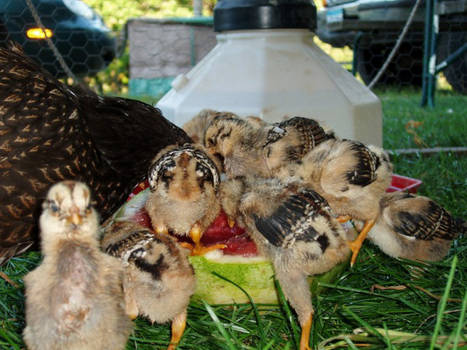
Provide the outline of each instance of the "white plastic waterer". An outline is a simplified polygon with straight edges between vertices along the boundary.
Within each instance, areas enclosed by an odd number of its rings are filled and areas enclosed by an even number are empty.
[[[217,44],[212,51],[189,72],[179,76],[173,81],[171,90],[161,99],[157,105],[168,119],[180,126],[190,119],[201,110],[207,108],[223,111],[231,111],[241,116],[256,115],[270,122],[282,120],[286,116],[290,117],[297,116],[310,117],[335,130],[338,136],[382,146],[382,113],[380,101],[374,94],[313,43],[311,30],[300,28],[229,30],[217,35]],[[261,0],[248,0],[252,2],[265,2]],[[228,0],[218,2],[217,6],[221,5]],[[216,11],[214,19],[216,28]],[[236,0],[229,0],[235,4]]]

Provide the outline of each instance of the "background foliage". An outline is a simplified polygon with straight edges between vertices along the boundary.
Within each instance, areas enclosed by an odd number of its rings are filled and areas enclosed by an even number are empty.
[[[175,17],[189,17],[193,16],[193,11],[192,0],[114,0],[110,1],[106,0],[82,0],[98,12],[103,18],[105,23],[123,43],[125,32],[125,24],[128,19],[139,17],[150,17],[154,18]],[[113,93],[128,93],[129,71],[129,52],[128,45],[124,49],[120,58],[114,60],[104,71],[100,72],[95,76],[86,78],[86,82],[100,92]],[[203,0],[203,15],[208,16],[212,15],[216,0]]]

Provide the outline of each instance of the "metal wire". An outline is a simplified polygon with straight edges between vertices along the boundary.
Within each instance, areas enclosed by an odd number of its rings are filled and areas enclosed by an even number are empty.
[[[402,43],[402,42],[406,35],[415,15],[417,9],[422,0],[417,0],[412,10],[402,31],[389,55],[384,63],[378,72],[372,80],[368,86],[371,90],[378,81],[382,75],[386,70],[396,53]]]
[[[51,49],[62,68],[67,75],[69,77],[76,83],[80,85],[84,88],[88,88],[86,84],[77,78],[71,70],[65,61],[63,57],[56,47],[52,40],[46,35],[45,35],[46,41],[50,49]],[[43,32],[45,34],[45,27],[44,27],[36,9],[34,5],[31,0],[26,0],[27,5],[31,12],[36,24]]]

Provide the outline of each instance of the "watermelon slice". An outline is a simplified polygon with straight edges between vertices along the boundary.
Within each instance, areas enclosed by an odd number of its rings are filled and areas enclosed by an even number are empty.
[[[209,245],[223,242],[227,247],[223,249],[210,252],[204,256],[190,256],[189,259],[195,271],[197,282],[196,291],[192,298],[197,301],[201,299],[211,304],[247,303],[249,300],[243,291],[234,285],[238,283],[252,298],[257,303],[277,304],[278,301],[273,279],[274,275],[272,264],[264,257],[258,254],[256,246],[247,233],[245,229],[236,224],[232,227],[229,226],[227,215],[222,211],[203,235],[202,244]],[[150,219],[145,211],[144,207],[149,191],[146,183],[134,189],[138,192],[131,195],[128,200],[114,215],[112,219],[117,221],[124,220],[136,221],[144,226],[151,228]],[[311,291],[315,294],[320,292],[319,281],[330,282],[339,276],[348,265],[348,261],[336,266],[331,270],[323,275],[309,277]],[[215,274],[221,275],[233,284],[219,277]]]

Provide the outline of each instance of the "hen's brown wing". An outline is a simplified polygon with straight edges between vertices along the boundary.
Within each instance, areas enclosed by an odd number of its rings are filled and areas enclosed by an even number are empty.
[[[0,209],[0,262],[30,246],[34,242],[33,225],[41,202],[48,187],[53,183],[66,178],[74,178],[78,173],[78,164],[90,146],[79,137],[78,116],[75,96],[64,86],[60,84],[46,72],[42,70],[31,60],[25,57],[19,48],[14,47],[10,50],[0,48],[0,201],[2,205]],[[83,146],[80,154],[75,152],[75,148]]]
[[[92,189],[96,207],[104,219],[120,206],[137,183],[143,178],[154,155],[168,144],[184,143],[190,140],[183,131],[167,121],[156,108],[137,101],[111,97],[101,97],[92,92],[69,88],[61,83],[23,53],[20,48],[14,46],[9,49],[0,48],[0,198],[2,205],[0,209],[0,263],[28,247],[37,240],[36,225],[40,204],[48,187],[56,182],[67,179],[73,179],[87,183]]]
[[[140,101],[115,97],[102,97],[95,95],[90,95],[91,98],[83,98],[80,102],[80,108],[95,146],[113,171],[119,174],[121,180],[134,182],[142,180],[146,174],[153,159],[160,150],[169,145],[175,144],[182,145],[191,141],[184,131],[173,124],[163,117],[159,109]]]

